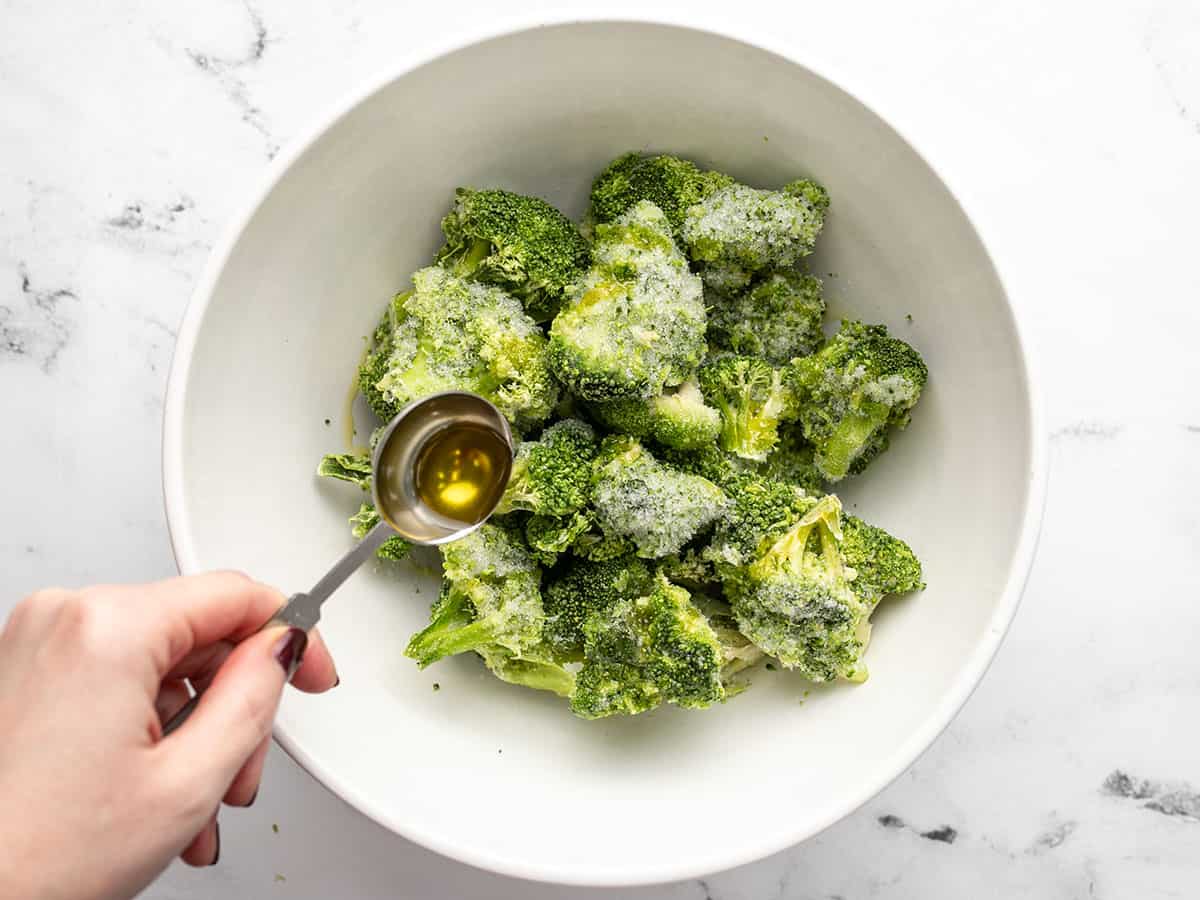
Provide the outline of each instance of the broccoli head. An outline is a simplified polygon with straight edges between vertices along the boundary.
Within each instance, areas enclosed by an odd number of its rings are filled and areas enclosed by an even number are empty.
[[[405,653],[424,667],[444,657],[464,652],[482,650],[505,656],[542,660],[546,655],[541,643],[544,614],[540,590],[540,569],[521,541],[519,533],[505,525],[488,523],[471,534],[441,547],[444,571],[442,593],[433,607],[430,624],[411,638]]]
[[[389,418],[406,403],[440,391],[456,389],[476,392],[495,404],[515,428],[522,431],[537,426],[548,417],[557,400],[557,388],[549,372],[546,341],[537,325],[524,313],[519,302],[500,289],[460,278],[439,267],[426,267],[413,275],[414,290],[396,296],[375,334],[375,344],[360,368],[360,385],[372,409],[382,418]]]
[[[615,159],[597,178],[591,192],[591,218],[600,223],[615,221],[639,202],[650,201],[663,211],[674,233],[693,260],[703,265],[705,282],[722,291],[744,288],[754,273],[770,268],[786,268],[811,252],[829,204],[828,195],[817,183],[806,180],[794,181],[778,191],[759,190],[737,183],[732,177],[713,171],[704,171],[688,160],[668,155],[647,156],[633,152]]]
[[[616,220],[641,201],[648,201],[661,208],[676,235],[682,227],[686,211],[714,191],[733,183],[732,179],[719,173],[702,171],[691,161],[668,155],[647,156],[634,152],[620,156],[609,164],[594,182],[591,194],[591,215],[595,222],[604,223]]]
[[[873,606],[857,594],[850,585],[853,573],[846,568],[838,546],[842,536],[840,524],[841,504],[835,496],[829,495],[816,502],[799,521],[746,570],[745,577],[737,581],[730,592],[732,609],[740,630],[753,643],[788,668],[798,669],[808,680],[827,681],[841,677],[854,681],[864,681],[868,674],[862,659],[870,634],[868,617]]]
[[[441,221],[446,243],[437,256],[437,263],[459,275],[498,285],[520,300],[533,321],[543,322],[553,318],[568,290],[587,268],[590,248],[575,226],[563,214],[543,200],[502,190],[478,190],[458,188],[454,209]]]
[[[718,291],[709,291],[709,325],[707,335],[711,348],[744,355],[761,357],[773,365],[784,365],[793,358],[813,353],[823,340],[822,321],[825,308],[820,279],[791,270],[776,270],[762,276],[747,290],[725,295]]]
[[[508,484],[496,510],[501,514],[516,510],[524,510],[547,516],[567,516],[587,506],[591,492],[591,466],[597,450],[596,436],[591,426],[577,419],[564,419],[545,429],[537,441],[523,441],[518,445]]]
[[[703,708],[726,698],[720,675],[724,661],[722,645],[701,612],[692,604],[689,593],[659,575],[650,591],[642,597],[621,601],[590,613],[583,625],[585,658],[571,700],[572,711],[583,718],[596,718],[616,714],[637,714],[666,702],[689,708]]]
[[[806,438],[815,448],[815,464],[825,478],[833,482],[860,471],[888,446],[890,428],[904,428],[927,380],[928,371],[919,353],[904,341],[889,336],[885,326],[870,326],[854,321],[843,321],[840,331],[817,353],[794,360],[788,370],[788,380],[794,394],[796,415]]]
[[[677,387],[649,400],[625,399],[593,404],[588,408],[595,419],[610,430],[637,438],[648,438],[663,446],[687,450],[711,444],[716,440],[720,428],[721,420],[719,412],[705,404],[703,396],[694,378],[689,378]]]
[[[695,535],[718,519],[729,504],[723,491],[707,479],[676,470],[658,462],[637,440],[613,435],[605,440],[595,464],[593,505],[598,523],[605,534],[632,541],[639,557],[656,558],[676,552]]]
[[[729,507],[715,528],[712,540],[703,552],[703,556],[714,564],[718,573],[727,584],[811,509],[817,501],[796,485],[748,474],[742,474],[724,483],[724,487],[731,500]]]
[[[829,199],[823,189],[811,181],[796,181],[777,191],[761,190],[735,183],[711,192],[686,211],[681,231],[682,241],[694,262],[715,266],[719,272],[726,268],[755,272],[773,268],[787,268],[811,252],[823,225]],[[728,272],[714,286],[730,283]]]
[[[846,516],[843,525],[842,556],[846,564],[856,572],[852,585],[855,591],[873,605],[885,595],[905,593],[924,588],[921,563],[907,544],[889,533],[854,516]]]
[[[544,593],[545,624],[544,639],[557,655],[565,658],[579,656],[584,648],[583,624],[592,613],[604,610],[620,601],[634,599],[649,592],[653,582],[651,572],[643,561],[631,555],[600,561],[576,559],[548,585]]]
[[[698,372],[699,382],[706,400],[718,409],[722,418],[718,442],[722,449],[744,459],[763,460],[777,444],[779,422],[790,409],[791,391],[784,383],[780,372],[758,357],[721,354],[707,360]]]
[[[550,328],[550,362],[556,376],[579,397],[592,402],[626,398],[648,399],[662,393],[665,386],[680,384],[699,363],[705,352],[706,317],[701,282],[689,270],[685,257],[674,246],[666,217],[655,205],[641,202],[611,224],[597,226],[592,266]]]

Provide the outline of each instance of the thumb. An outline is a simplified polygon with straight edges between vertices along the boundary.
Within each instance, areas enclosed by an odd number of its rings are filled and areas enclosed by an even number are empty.
[[[298,628],[275,627],[251,636],[239,644],[220,667],[186,724],[167,739],[175,744],[171,754],[176,765],[201,781],[200,791],[219,800],[247,759],[270,733],[283,688],[299,666],[307,641],[307,633]]]

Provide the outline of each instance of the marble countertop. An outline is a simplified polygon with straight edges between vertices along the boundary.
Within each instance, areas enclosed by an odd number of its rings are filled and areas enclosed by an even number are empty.
[[[834,74],[916,142],[965,200],[990,243],[1032,340],[1052,437],[1049,498],[1039,555],[1016,623],[984,682],[952,725],[914,766],[868,805],[813,840],[764,861],[699,881],[625,891],[570,890],[501,878],[460,865],[396,838],[347,807],[276,751],[255,808],[225,813],[221,866],[200,872],[175,866],[144,896],[157,900],[221,897],[358,898],[500,898],[617,897],[647,900],[773,900],[777,898],[1161,898],[1200,896],[1200,566],[1193,564],[1200,532],[1199,270],[1196,247],[1200,186],[1200,9],[1192,0],[969,4],[954,0],[809,4],[792,14],[775,2],[711,3],[660,3],[675,16],[718,27],[728,15],[792,42],[797,57]],[[5,0],[0,6],[0,413],[0,456],[4,469],[0,612],[38,585],[156,578],[173,573],[159,486],[160,417],[176,326],[210,247],[273,156],[335,100],[408,50],[442,43],[466,21],[524,22],[577,4],[523,1],[497,13],[483,0],[417,8],[376,0],[301,5],[279,0],[179,0],[170,4]]]

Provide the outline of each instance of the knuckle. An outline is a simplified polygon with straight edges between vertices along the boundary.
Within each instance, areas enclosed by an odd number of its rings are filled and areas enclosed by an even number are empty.
[[[228,579],[233,582],[243,585],[250,585],[254,583],[254,579],[243,571],[235,569],[218,570],[212,574],[218,577]]]
[[[40,614],[55,613],[72,596],[73,592],[58,588],[48,588],[34,592],[18,603],[12,614],[14,618],[28,619],[35,615]]]

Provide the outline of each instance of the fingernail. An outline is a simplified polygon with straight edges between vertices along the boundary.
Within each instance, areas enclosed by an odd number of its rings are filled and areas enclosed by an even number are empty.
[[[257,799],[258,791],[257,787],[254,793],[247,803],[246,808],[252,807]]]
[[[215,842],[216,846],[213,858],[211,864],[209,865],[214,866],[218,863],[220,856],[220,849],[221,845],[220,836],[219,821],[214,826]]]
[[[300,665],[307,642],[307,633],[300,628],[292,627],[279,640],[275,646],[274,656],[284,670],[289,682]]]
[[[340,685],[340,675],[335,675],[335,682],[333,686],[331,686],[335,688]]]

